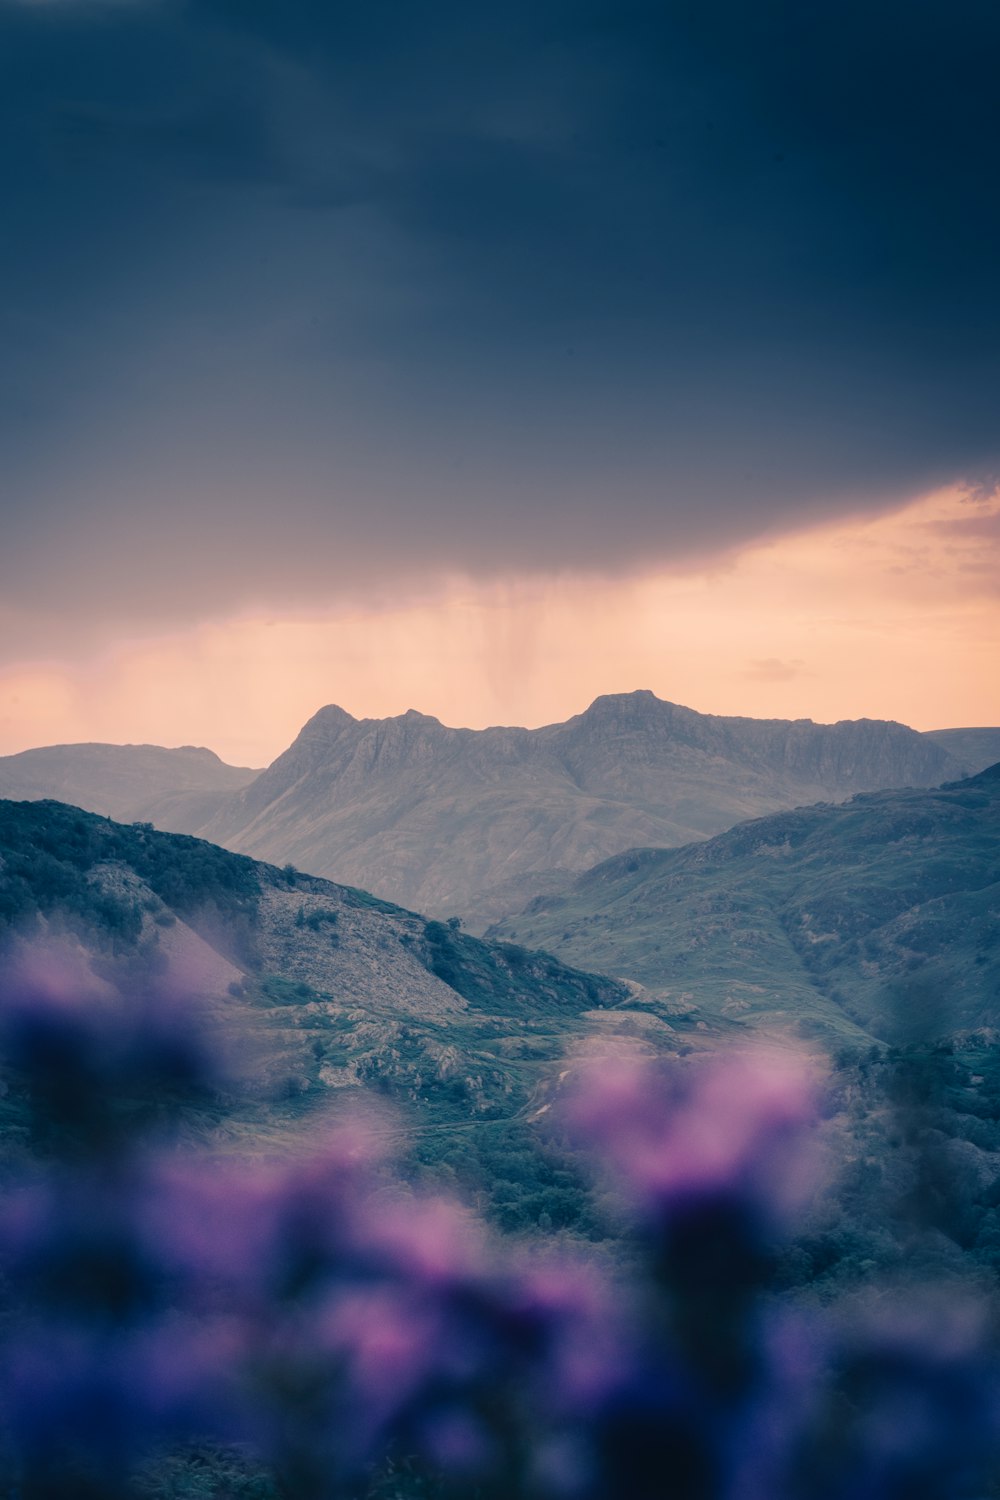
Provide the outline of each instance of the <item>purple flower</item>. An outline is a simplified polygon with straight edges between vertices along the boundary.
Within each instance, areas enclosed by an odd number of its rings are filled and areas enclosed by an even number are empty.
[[[859,1309],[831,1341],[822,1379],[826,1404],[799,1456],[801,1491],[820,1500],[929,1500],[970,1494],[984,1463],[996,1457],[1000,1428],[1000,1381],[984,1308],[957,1289],[925,1288],[914,1294],[914,1289]]]
[[[79,954],[64,950],[34,949],[0,975],[0,1053],[16,1075],[32,1109],[34,1133],[52,1151],[77,1158],[90,1154],[109,1162],[116,1153],[133,1149],[138,1131],[159,1124],[179,1105],[208,1099],[227,1077],[218,1046],[209,1044],[200,1010],[190,997],[163,986],[138,999],[121,995],[86,969]]]
[[[386,1454],[455,1495],[546,1500],[788,1500],[938,1500],[957,1494],[1000,1430],[997,1376],[976,1304],[941,1303],[926,1317],[875,1306],[866,1320],[838,1323],[767,1300],[771,1248],[808,1196],[815,1174],[811,1070],[791,1053],[753,1052],[666,1069],[610,1063],[579,1077],[566,1109],[575,1130],[610,1171],[639,1224],[627,1285],[568,1253],[541,1256],[491,1238],[467,1208],[441,1197],[407,1192],[388,1183],[376,1132],[357,1122],[331,1133],[307,1159],[264,1163],[164,1148],[132,1107],[138,1088],[166,1097],[218,1076],[200,1033],[186,1036],[187,1013],[165,994],[131,1009],[98,988],[78,1000],[61,968],[41,964],[0,1010],[0,1040],[37,1112],[64,1132],[43,1164],[13,1180],[0,1206],[0,1266],[7,1303],[0,1326],[0,1395],[7,1448],[27,1495],[73,1494],[82,1463],[105,1500],[125,1494],[129,1465],[167,1440],[251,1441],[295,1500],[361,1492]]]
[[[808,1132],[816,1118],[815,1085],[810,1067],[794,1053],[754,1049],[666,1071],[612,1058],[588,1069],[575,1082],[567,1110],[571,1127],[612,1171],[616,1183],[642,1217],[655,1221],[693,1200],[730,1194],[750,1203],[775,1226],[784,1224],[807,1199],[815,1184],[815,1159]]]

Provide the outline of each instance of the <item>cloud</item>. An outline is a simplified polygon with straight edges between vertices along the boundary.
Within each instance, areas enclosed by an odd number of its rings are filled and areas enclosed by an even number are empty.
[[[963,498],[969,503],[973,504],[988,505],[1000,501],[1000,478],[995,474],[969,477],[963,486]]]
[[[749,662],[744,674],[750,680],[762,682],[787,682],[801,676],[806,669],[805,661],[797,658],[788,660],[772,657],[761,659],[756,659]]]
[[[1000,506],[996,509],[982,514],[962,515],[931,523],[933,530],[939,535],[960,541],[983,539],[992,542],[1000,543]]]
[[[1000,722],[1000,598],[982,579],[973,588],[965,570],[972,552],[943,553],[933,567],[888,571],[914,534],[963,511],[962,496],[945,492],[879,520],[834,524],[753,547],[720,568],[683,574],[650,568],[643,577],[534,579],[505,584],[454,578],[439,592],[405,596],[279,617],[251,610],[179,630],[128,638],[77,663],[25,660],[0,672],[0,754],[42,743],[84,740],[208,744],[232,763],[259,765],[277,755],[321,704],[336,701],[358,717],[383,717],[414,707],[454,724],[546,723],[576,714],[598,694],[643,687],[704,712],[787,718],[894,718],[921,728]],[[10,617],[0,623],[7,639],[18,638]]]
[[[0,419],[5,449],[5,531],[0,590],[42,639],[168,625],[258,606],[285,609],[413,589],[458,573],[482,580],[683,568],[839,515],[874,515],[955,479],[997,472],[1000,462],[993,396],[1000,374],[1000,302],[994,264],[1000,202],[991,191],[1000,107],[992,73],[1000,14],[961,0],[942,18],[906,4],[846,2],[834,20],[783,0],[697,8],[620,6],[608,0],[515,0],[505,7],[315,6],[300,0],[204,0],[187,6],[122,5],[93,26],[91,8],[62,0],[57,27],[35,6],[0,9],[0,176],[10,229],[0,248]]]

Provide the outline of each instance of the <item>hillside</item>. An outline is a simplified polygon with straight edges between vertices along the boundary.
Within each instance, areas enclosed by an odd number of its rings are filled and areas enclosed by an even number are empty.
[[[490,933],[548,949],[569,962],[636,981],[679,1010],[697,1003],[702,1014],[765,1025],[793,1017],[802,1034],[830,1037],[856,1026],[881,1037],[1000,1027],[1000,766],[933,791],[907,790],[860,795],[844,805],[803,808],[748,822],[704,843],[675,850],[632,850],[581,875],[565,893],[539,898]]]
[[[1000,727],[969,727],[944,729],[924,732],[925,737],[933,742],[963,766],[965,775],[974,775],[1000,761]]]
[[[253,769],[229,766],[207,748],[188,746],[172,749],[149,745],[123,745],[87,743],[43,747],[0,758],[0,798],[15,800],[54,799],[126,822],[141,819],[173,832],[193,832],[212,815],[222,801],[250,783],[260,773]]]
[[[481,927],[539,890],[553,890],[570,874],[634,845],[676,846],[711,835],[760,813],[890,785],[933,785],[958,771],[943,749],[901,724],[865,720],[818,726],[810,721],[758,720],[698,714],[644,692],[600,697],[580,716],[542,728],[453,729],[415,711],[387,720],[357,720],[336,706],[325,707],[306,725],[291,747],[252,783],[234,795],[197,831],[228,847],[358,884],[406,905],[443,915],[454,913]]]
[[[567,1050],[585,1035],[649,1030],[653,1022],[628,1010],[628,990],[617,982],[569,969],[556,959],[506,943],[485,942],[347,887],[256,862],[197,839],[119,825],[56,802],[0,802],[0,949],[9,970],[18,949],[38,941],[84,955],[91,983],[110,984],[129,993],[160,984],[167,973],[173,985],[206,998],[224,1031],[250,1035],[258,1062],[252,1097],[229,1111],[224,1133],[252,1140],[254,1149],[294,1142],[316,1114],[350,1105],[368,1088],[406,1112],[407,1131],[443,1132],[447,1145],[456,1130],[515,1128]]]
[[[220,1092],[184,1108],[182,1136],[243,1160],[299,1153],[339,1113],[375,1096],[392,1107],[381,1133],[405,1151],[407,1178],[466,1191],[503,1229],[597,1240],[612,1258],[623,1254],[611,1203],[590,1191],[579,1159],[545,1129],[580,1058],[638,1052],[681,1068],[758,1028],[802,1035],[836,1061],[827,1086],[830,1150],[842,1166],[782,1271],[788,1285],[848,1288],[906,1265],[920,1271],[996,1266],[1000,1227],[995,1195],[998,1079],[996,821],[1000,779],[996,773],[935,793],[890,793],[763,819],[684,850],[629,852],[581,878],[568,899],[535,907],[518,925],[581,960],[605,963],[630,983],[595,976],[510,941],[480,940],[352,889],[238,856],[198,839],[121,826],[58,803],[0,803],[0,991],[16,976],[18,950],[40,942],[85,963],[90,998],[109,992],[127,1006],[146,992],[190,990],[207,1000],[207,1022],[241,1064]],[[919,997],[938,979],[961,998],[959,1016],[925,1015],[936,1035],[945,1020],[981,1026],[942,1045],[877,1045],[897,971]],[[9,1163],[32,1146],[26,1095],[6,1074],[0,1097],[0,1137]],[[917,1244],[909,1202],[919,1185],[925,1137],[942,1181]],[[157,1110],[156,1098],[114,1100],[114,1110]],[[864,987],[880,960],[888,962],[868,1009]]]

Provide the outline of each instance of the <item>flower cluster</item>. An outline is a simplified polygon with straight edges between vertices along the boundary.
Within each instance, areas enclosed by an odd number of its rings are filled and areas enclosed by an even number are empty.
[[[0,1042],[14,1093],[24,1100],[36,1147],[8,1183],[0,1211],[0,1260],[7,1303],[0,1329],[0,1453],[10,1491],[32,1500],[127,1497],[137,1461],[168,1443],[209,1440],[259,1454],[289,1500],[362,1495],[379,1466],[394,1463],[399,1493],[432,1493],[492,1500],[660,1500],[783,1500],[957,1496],[996,1434],[995,1373],[977,1320],[954,1306],[930,1321],[829,1327],[779,1305],[767,1294],[772,1255],[810,1181],[811,1084],[796,1062],[748,1056],[686,1069],[679,1083],[632,1066],[608,1066],[581,1081],[565,1110],[569,1128],[611,1169],[636,1224],[643,1272],[626,1289],[583,1261],[498,1246],[463,1206],[388,1182],[374,1135],[358,1126],[337,1130],[308,1159],[251,1164],[230,1155],[182,1152],[157,1140],[158,1101],[190,1098],[215,1086],[211,1053],[188,1008],[162,995],[127,1012],[97,995],[76,999],[59,976],[40,969],[0,1006]]]

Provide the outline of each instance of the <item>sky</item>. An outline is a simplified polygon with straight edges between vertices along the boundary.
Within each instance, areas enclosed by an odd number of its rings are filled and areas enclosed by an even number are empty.
[[[581,710],[598,693],[643,687],[703,711],[825,719],[887,716],[924,728],[1000,722],[1000,376],[999,11],[991,0],[848,0],[806,7],[797,0],[510,0],[502,7],[395,0],[0,0],[0,753],[71,740],[207,744],[239,764],[266,764],[324,702],[365,717],[419,708],[452,723],[550,722]]]

